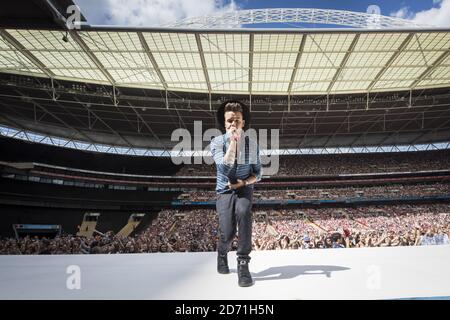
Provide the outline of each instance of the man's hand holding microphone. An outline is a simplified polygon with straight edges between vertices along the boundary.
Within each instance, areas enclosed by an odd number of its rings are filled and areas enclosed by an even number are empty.
[[[240,140],[243,130],[241,129],[234,128],[230,130],[231,135],[230,137],[230,141],[233,142],[233,141],[238,142]]]

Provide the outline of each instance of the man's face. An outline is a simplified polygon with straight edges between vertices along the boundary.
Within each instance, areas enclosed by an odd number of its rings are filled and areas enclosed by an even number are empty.
[[[225,121],[225,126],[226,132],[228,132],[234,129],[243,129],[243,128],[245,124],[245,120],[243,120],[243,116],[241,112],[237,111],[237,112],[232,111],[228,111],[224,113]]]

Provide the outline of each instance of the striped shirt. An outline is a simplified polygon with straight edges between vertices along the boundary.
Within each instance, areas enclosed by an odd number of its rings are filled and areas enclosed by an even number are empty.
[[[217,175],[216,190],[217,194],[224,193],[229,191],[228,182],[235,182],[239,179],[244,180],[253,175],[255,176],[257,182],[261,180],[262,174],[261,162],[259,148],[256,142],[248,136],[244,134],[241,136],[245,139],[241,139],[244,143],[238,143],[236,159],[233,163],[228,163],[224,161],[224,157],[229,146],[230,142],[230,133],[228,133],[215,137],[211,142],[211,153],[216,165]],[[249,187],[253,187],[251,184]]]

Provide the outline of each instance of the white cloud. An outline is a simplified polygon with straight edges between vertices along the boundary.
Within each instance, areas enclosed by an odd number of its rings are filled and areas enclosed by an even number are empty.
[[[223,0],[98,0],[94,1],[90,0],[75,0],[75,3],[80,7],[81,11],[86,17],[89,24],[106,25],[136,26],[143,27],[150,27],[166,25],[185,18],[207,15],[229,10],[237,9],[237,4],[232,0],[225,5]]]
[[[433,0],[434,7],[428,10],[424,10],[416,13],[412,12],[409,7],[404,7],[399,10],[395,12],[391,13],[391,16],[411,20],[418,24],[431,25],[439,27],[450,27],[450,0]]]
[[[450,0],[442,0],[437,3],[439,5],[435,8],[432,8],[429,10],[418,12],[415,16],[414,21],[418,23],[425,23],[434,25],[442,27],[450,27]]]
[[[391,13],[391,16],[398,18],[407,19],[411,19],[415,16],[414,15],[409,9],[409,7],[402,7],[402,8],[395,12]]]

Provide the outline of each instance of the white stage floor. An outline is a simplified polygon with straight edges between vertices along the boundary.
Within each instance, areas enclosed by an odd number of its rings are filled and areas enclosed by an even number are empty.
[[[223,300],[304,299],[389,299],[423,297],[450,297],[450,246],[385,248],[253,251],[250,267],[256,285],[243,289],[237,285],[235,252],[229,252],[230,274],[223,275],[216,273],[216,253],[166,253],[144,254],[32,256],[0,256],[0,299],[182,299]],[[67,274],[68,266],[79,266],[79,289],[67,289],[67,280],[77,279],[77,274]]]

